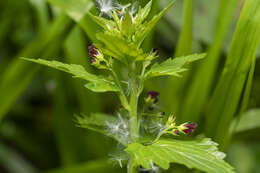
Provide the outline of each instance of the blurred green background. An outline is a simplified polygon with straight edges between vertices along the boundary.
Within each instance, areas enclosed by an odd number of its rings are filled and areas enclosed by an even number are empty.
[[[116,142],[98,133],[76,127],[73,118],[73,113],[81,113],[100,112],[113,113],[121,106],[115,94],[95,94],[84,88],[80,80],[71,79],[69,75],[20,60],[19,57],[56,59],[64,62],[82,64],[90,71],[97,72],[92,66],[86,49],[95,39],[94,33],[98,31],[93,22],[84,17],[84,13],[88,8],[88,1],[78,0],[51,0],[47,2],[43,0],[0,0],[0,7],[0,154],[0,173],[7,173],[102,173],[108,173],[127,172],[120,168],[118,162],[120,158],[116,153],[118,146]],[[243,2],[243,0],[195,0],[184,6],[183,0],[178,0],[174,6],[159,23],[153,32],[143,45],[144,50],[150,50],[155,47],[159,49],[161,57],[165,58],[195,52],[204,52],[216,48],[213,54],[219,57],[219,62],[216,66],[216,73],[212,77],[212,88],[214,88],[224,64]],[[260,173],[260,167],[260,60],[260,49],[258,49],[255,70],[247,110],[242,117],[239,127],[227,149],[227,159],[236,169],[238,173]],[[185,95],[185,90],[179,93],[178,88],[184,79],[186,88],[191,84],[193,76],[200,64],[195,64],[188,76],[180,79],[160,79],[147,82],[147,89],[159,90],[161,94],[161,107],[168,112],[181,112],[183,101],[177,100],[174,94],[178,93],[178,97]],[[165,6],[170,0],[154,0],[152,15]],[[173,165],[171,170],[166,172],[191,172],[180,165]],[[181,38],[191,41],[182,48]],[[204,122],[204,118],[197,118],[197,122]],[[139,4],[145,4],[144,0]],[[192,18],[192,22],[188,20]]]

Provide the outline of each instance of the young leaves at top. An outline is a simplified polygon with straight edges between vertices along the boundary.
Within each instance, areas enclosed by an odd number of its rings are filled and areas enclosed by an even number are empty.
[[[140,165],[147,169],[151,169],[152,164],[156,164],[164,169],[168,169],[170,167],[170,163],[176,163],[183,164],[189,168],[195,168],[204,171],[208,173],[234,173],[233,168],[223,160],[225,154],[218,151],[216,143],[212,141],[208,137],[200,140],[189,141],[173,140],[174,139],[168,140],[164,139],[157,142],[149,146],[145,146],[139,143],[133,143],[129,145],[126,150],[134,159],[135,164]]]
[[[175,76],[179,77],[181,72],[188,70],[184,68],[184,65],[191,62],[204,58],[207,55],[204,53],[200,54],[195,54],[187,56],[181,57],[179,57],[172,59],[171,58],[165,61],[160,64],[156,63],[153,65],[152,65],[151,69],[146,72],[145,77],[147,79],[158,76],[164,76],[166,75]]]
[[[66,72],[71,74],[76,78],[84,79],[85,80],[89,82],[84,86],[94,92],[96,92],[119,91],[119,90],[115,84],[111,79],[89,73],[85,70],[85,68],[80,65],[72,64],[66,64],[56,61],[51,61],[40,59],[34,59],[22,58],[22,59],[33,62],[43,65],[47,66]]]
[[[144,54],[140,47],[142,43],[145,38],[154,27],[159,20],[174,3],[176,1],[173,1],[163,10],[150,21],[145,21],[151,9],[152,0],[143,8],[139,7],[138,13],[132,14],[126,7],[125,11],[120,11],[118,12],[114,10],[112,13],[112,20],[106,19],[102,17],[98,16],[94,16],[93,14],[89,13],[88,14],[94,21],[105,30],[97,34],[97,38],[100,42],[98,48],[102,50],[102,52],[111,56],[126,64],[128,64],[137,60],[143,60],[150,55],[148,54]]]

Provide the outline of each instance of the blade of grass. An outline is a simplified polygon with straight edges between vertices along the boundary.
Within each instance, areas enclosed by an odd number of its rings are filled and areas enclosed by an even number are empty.
[[[232,41],[231,46],[224,69],[219,82],[214,92],[212,99],[210,100],[209,107],[207,110],[207,116],[206,131],[208,136],[214,136],[215,140],[219,143],[221,148],[224,149],[224,145],[227,139],[229,134],[228,132],[233,118],[237,111],[243,88],[251,65],[256,56],[256,52],[259,44],[260,38],[260,0],[246,0],[239,21]]]
[[[38,66],[33,66],[29,63],[16,58],[10,63],[4,72],[1,80],[0,87],[0,121],[4,116],[8,111],[9,111],[16,100],[28,86],[39,68]],[[47,49],[49,44],[54,40],[61,40],[65,37],[62,36],[69,30],[71,25],[71,21],[64,15],[62,15],[57,17],[53,23],[44,33],[40,34],[36,40],[35,40],[22,51],[17,57],[39,57]]]
[[[201,62],[203,63],[199,65],[198,70],[192,78],[193,79],[185,97],[183,106],[181,116],[182,121],[199,121],[206,102],[209,96],[216,73],[219,64],[220,58],[220,54],[222,50],[223,44],[232,20],[232,16],[234,12],[238,0],[221,0],[219,6],[218,19],[217,19],[215,35],[214,36],[213,42],[208,51],[208,56]]]
[[[192,37],[193,13],[193,1],[191,0],[184,0],[184,6],[183,13],[184,11],[183,18],[184,23],[183,25],[178,42],[176,47],[175,54],[174,56],[177,57],[186,55],[191,53],[192,51]]]
[[[255,69],[256,59],[254,58],[253,57],[252,62],[248,76],[246,85],[245,86],[245,90],[243,94],[242,101],[242,102],[239,109],[238,114],[238,115],[235,120],[234,119],[230,127],[229,134],[227,137],[227,139],[223,145],[226,146],[230,143],[232,136],[232,134],[236,132],[236,130],[238,127],[241,121],[242,117],[244,114],[248,106],[250,95],[252,87],[253,80]],[[243,119],[242,121],[244,121]],[[250,125],[250,122],[249,123]]]
[[[38,30],[41,32],[45,30],[49,25],[48,26],[49,22],[49,19],[48,8],[47,4],[45,0],[31,0],[30,3],[32,4],[36,11],[37,17],[38,26]]]
[[[176,48],[175,55],[173,56],[178,57],[190,54],[192,51],[192,33],[193,13],[193,1],[191,0],[186,0],[184,1],[183,14],[183,25],[178,41]],[[164,97],[166,110],[168,112],[174,112],[176,117],[178,117],[178,110],[181,100],[183,96],[183,92],[182,91],[186,82],[187,82],[189,74],[188,76],[187,72],[182,78],[169,78],[167,86],[167,91],[162,93],[162,97]],[[171,97],[168,96],[173,96]]]

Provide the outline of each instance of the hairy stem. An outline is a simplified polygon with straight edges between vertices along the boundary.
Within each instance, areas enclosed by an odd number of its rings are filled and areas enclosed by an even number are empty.
[[[132,142],[136,142],[138,140],[139,132],[138,117],[137,113],[138,103],[138,92],[137,81],[135,69],[135,64],[133,64],[130,70],[131,86],[130,106],[130,112],[129,110],[130,116],[130,130]]]
[[[136,68],[134,62],[131,67],[129,72],[130,72],[131,83],[131,87],[130,106],[130,112],[129,110],[130,118],[130,125],[131,141],[133,142],[137,142],[139,134],[139,127],[137,110],[138,108],[138,91],[136,73]],[[137,173],[138,171],[137,165],[133,163],[132,158],[130,158],[130,160],[128,162],[128,173]]]

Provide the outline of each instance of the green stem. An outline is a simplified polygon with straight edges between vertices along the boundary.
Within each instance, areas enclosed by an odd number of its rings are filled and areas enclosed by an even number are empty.
[[[139,134],[138,116],[137,114],[138,104],[138,93],[137,80],[135,72],[135,64],[133,64],[130,72],[131,78],[131,88],[130,105],[130,112],[129,110],[130,116],[130,130],[132,142],[136,142],[138,138]]]
[[[138,116],[137,112],[138,106],[138,91],[137,82],[136,71],[135,63],[133,63],[129,72],[130,72],[131,83],[131,87],[130,106],[129,112],[130,116],[130,126],[131,140],[132,142],[136,142],[138,141],[139,131]],[[128,162],[128,173],[136,173],[138,172],[138,168],[136,164],[132,161],[132,158],[130,158]]]

